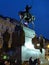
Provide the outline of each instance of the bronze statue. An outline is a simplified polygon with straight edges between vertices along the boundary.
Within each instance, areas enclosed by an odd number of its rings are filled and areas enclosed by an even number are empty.
[[[35,17],[31,15],[32,14],[28,11],[33,7],[31,6],[26,5],[25,10],[26,11],[20,11],[19,14],[21,23],[22,21],[23,20],[28,23],[33,22],[35,19]]]
[[[8,29],[6,29],[6,30],[3,34],[3,47],[4,51],[7,51],[8,47],[8,43],[10,38],[10,32],[9,34]]]

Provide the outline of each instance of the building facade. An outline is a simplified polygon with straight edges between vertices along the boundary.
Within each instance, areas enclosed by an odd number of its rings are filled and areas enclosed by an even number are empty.
[[[11,42],[12,38],[11,37],[12,33],[14,30],[16,23],[15,25],[15,21],[14,21],[11,19],[7,17],[1,17],[0,15],[0,48],[1,48],[3,44],[3,40],[2,35],[6,30],[7,28],[8,30],[8,31],[10,34],[10,38],[8,46],[10,47],[11,45],[12,40]],[[13,22],[14,22],[14,23],[13,23]]]

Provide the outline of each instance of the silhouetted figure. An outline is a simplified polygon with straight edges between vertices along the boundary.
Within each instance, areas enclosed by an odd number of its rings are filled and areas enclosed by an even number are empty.
[[[25,9],[28,14],[29,12],[29,10],[33,7],[31,6],[26,5]]]
[[[17,24],[14,31],[12,34],[12,43],[11,47],[14,49],[19,46],[20,46],[24,45],[25,41],[25,34],[22,27],[21,26],[17,26]]]
[[[35,59],[33,63],[33,65],[39,64],[38,63],[38,59]]]
[[[18,32],[19,31],[15,30],[14,31],[12,34],[12,42],[11,46],[12,50],[15,50],[18,42]]]
[[[17,56],[16,58],[17,60],[17,65],[21,65],[21,47],[24,43],[25,41],[24,40],[24,36],[22,32],[23,28],[22,30],[21,24],[20,26],[16,25],[14,32],[12,34],[12,42],[11,47],[14,52]],[[23,39],[22,40],[22,38],[23,38]]]
[[[23,20],[24,15],[30,14],[31,15],[29,11],[32,7],[30,5],[30,7],[27,5],[26,4],[25,11],[21,11],[20,10],[19,15],[23,16],[22,17]]]
[[[14,32],[12,34],[12,46],[11,44],[12,50],[15,50],[16,48],[20,43],[17,42],[19,42],[20,32],[20,27],[18,26],[16,26]]]
[[[34,65],[32,59],[32,57],[30,57],[29,60],[29,65]]]
[[[8,51],[8,44],[10,37],[10,32],[9,34],[8,29],[6,29],[6,30],[3,34],[3,49],[5,52]]]
[[[31,22],[33,22],[35,18],[36,17],[32,16],[33,15],[29,12],[32,7],[27,5],[26,4],[25,11],[20,11],[19,14],[21,23],[22,21],[23,20],[28,23]]]

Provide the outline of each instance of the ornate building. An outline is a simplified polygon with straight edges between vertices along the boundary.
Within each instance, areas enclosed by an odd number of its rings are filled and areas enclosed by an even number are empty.
[[[2,35],[6,30],[8,27],[9,31],[8,31],[10,34],[9,46],[8,44],[9,48],[11,45],[11,35],[14,30],[15,24],[16,23],[12,23],[13,20],[7,17],[0,16],[0,48],[1,48],[3,44]]]

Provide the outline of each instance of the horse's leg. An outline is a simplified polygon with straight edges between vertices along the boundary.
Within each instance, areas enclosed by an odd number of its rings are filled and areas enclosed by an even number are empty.
[[[35,25],[34,27],[34,22],[32,20],[32,26],[34,30]]]

